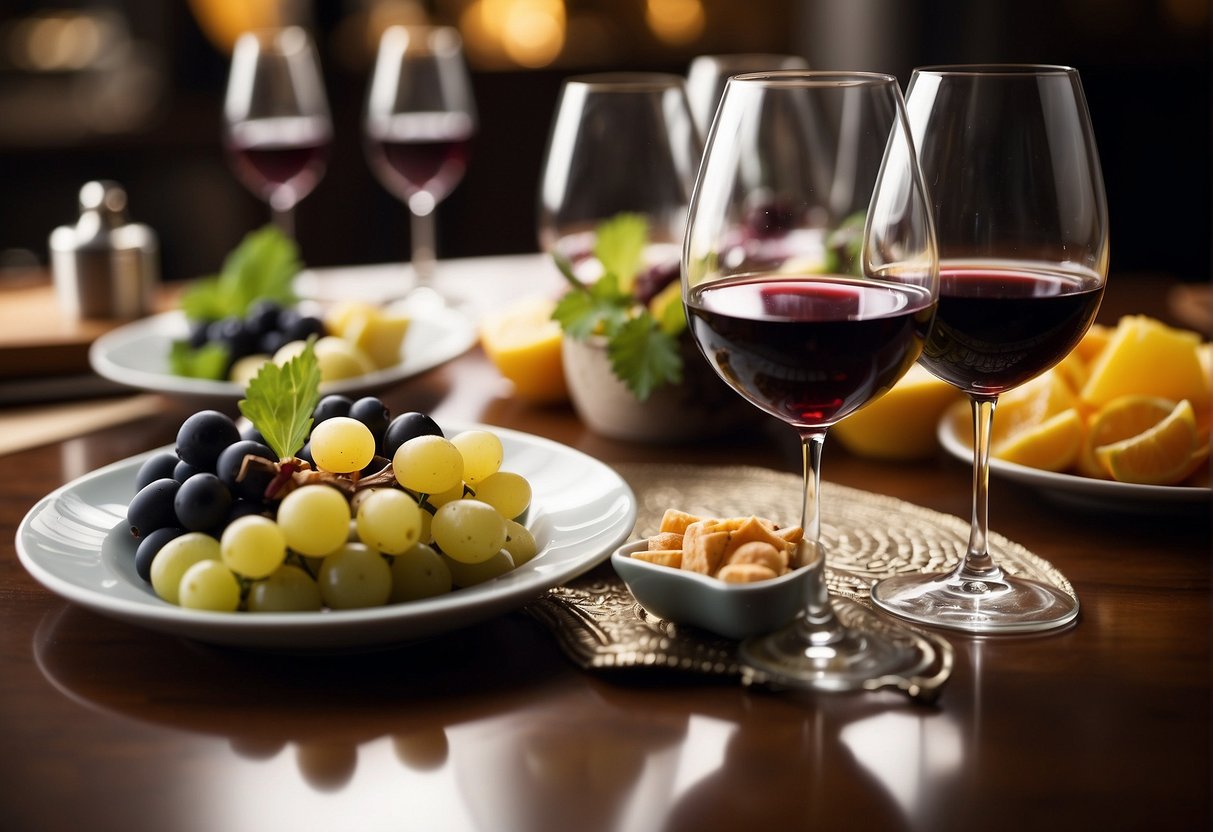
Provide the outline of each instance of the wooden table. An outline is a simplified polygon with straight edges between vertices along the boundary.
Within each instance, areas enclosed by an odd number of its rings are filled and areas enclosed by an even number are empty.
[[[662,674],[600,675],[576,669],[537,621],[519,612],[418,644],[344,655],[298,656],[214,648],[117,623],[72,605],[37,585],[17,561],[13,533],[37,498],[95,467],[170,441],[187,410],[167,400],[163,414],[0,457],[0,830],[240,831],[247,830],[541,830],[1020,829],[1198,830],[1210,828],[1210,515],[1151,516],[1063,509],[1020,485],[994,482],[992,528],[1050,561],[1071,580],[1084,605],[1078,626],[1047,636],[983,639],[949,634],[957,659],[954,676],[935,708],[912,704],[896,693],[776,696],[729,683]],[[609,441],[586,430],[567,407],[534,409],[512,400],[478,348],[449,364],[405,383],[384,396],[391,407],[515,428],[551,438],[611,463],[708,458],[796,472],[799,458],[789,437],[760,433],[697,447],[657,447]],[[825,457],[825,478],[967,518],[970,477],[964,465],[943,456],[914,466],[867,462],[831,445]],[[1110,322],[1126,310],[1164,314],[1165,281],[1113,277],[1101,318]],[[509,295],[529,283],[493,271],[494,286]]]

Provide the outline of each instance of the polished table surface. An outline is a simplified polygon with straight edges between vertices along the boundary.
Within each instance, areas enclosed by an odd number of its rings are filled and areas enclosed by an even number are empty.
[[[99,466],[171,441],[189,405],[165,399],[162,413],[0,457],[0,830],[199,830],[511,830],[1036,829],[1210,829],[1210,511],[1151,515],[1063,508],[1025,487],[995,479],[992,492],[992,529],[1045,558],[1069,578],[1084,605],[1077,626],[1047,636],[978,638],[948,633],[957,660],[952,679],[935,706],[918,705],[893,692],[786,696],[666,673],[599,675],[572,665],[545,628],[520,611],[419,643],[341,655],[289,655],[209,647],[112,621],[60,599],[30,578],[17,559],[13,535],[22,517],[46,492]],[[407,381],[383,395],[393,410],[424,410],[441,419],[477,421],[543,435],[610,463],[649,461],[742,463],[797,473],[800,459],[792,440],[777,429],[687,446],[616,442],[591,433],[567,406],[536,408],[516,402],[478,347],[447,365]],[[827,443],[825,479],[967,518],[970,474],[949,456],[903,465],[866,461]],[[1167,317],[1165,279],[1112,276],[1101,316],[1106,323],[1131,310]],[[479,270],[502,297],[528,290],[527,275],[485,262]]]

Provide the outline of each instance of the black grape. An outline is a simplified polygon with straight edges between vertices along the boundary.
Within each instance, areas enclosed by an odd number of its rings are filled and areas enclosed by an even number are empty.
[[[229,489],[233,497],[261,500],[267,487],[275,475],[274,470],[249,467],[242,480],[236,481],[245,457],[250,454],[273,462],[277,461],[271,449],[262,443],[250,440],[241,440],[229,446],[222,451],[216,463],[216,475]]]
[[[381,400],[372,396],[367,396],[354,401],[351,406],[348,415],[366,426],[371,432],[375,439],[377,448],[382,449],[386,432],[391,419],[391,413]]]
[[[174,500],[182,484],[173,479],[164,478],[153,481],[138,491],[132,499],[127,509],[127,519],[132,535],[136,537],[143,537],[160,528],[177,526],[177,519],[174,508]]]
[[[198,468],[183,461],[179,461],[174,469],[172,478],[180,482],[184,482],[191,477],[199,473],[203,473],[202,469]]]
[[[383,455],[391,459],[400,446],[410,439],[425,435],[443,436],[443,432],[440,426],[429,416],[418,412],[406,412],[394,418],[389,424],[384,436],[383,447]]]
[[[192,415],[183,422],[178,432],[176,446],[177,455],[185,462],[204,471],[213,471],[218,457],[222,450],[240,439],[239,429],[231,418],[215,410],[203,410]]]
[[[231,492],[215,474],[203,473],[194,476],[181,484],[174,499],[173,504],[177,520],[180,526],[190,531],[210,532],[221,528],[226,523],[232,500]]]
[[[313,427],[331,418],[349,416],[353,402],[350,398],[337,394],[330,394],[320,399],[313,411]]]
[[[135,566],[137,574],[146,581],[150,582],[150,572],[152,561],[167,542],[185,533],[184,529],[173,527],[165,527],[156,530],[145,536],[139,543],[135,553]]]
[[[180,459],[172,452],[164,452],[155,455],[146,460],[140,467],[135,478],[135,488],[137,492],[147,485],[158,479],[173,478],[174,469]]]

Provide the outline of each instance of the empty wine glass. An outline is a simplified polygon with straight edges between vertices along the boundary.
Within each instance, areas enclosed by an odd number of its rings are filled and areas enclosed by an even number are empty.
[[[388,27],[381,36],[367,100],[364,125],[367,154],[372,171],[385,188],[407,205],[410,215],[411,261],[416,282],[414,297],[425,294],[436,297],[432,282],[436,258],[434,211],[463,178],[477,121],[473,92],[458,31],[448,26],[394,26]]]
[[[806,70],[810,67],[804,58],[796,55],[765,53],[735,53],[729,54],[696,56],[691,62],[688,69],[686,85],[691,111],[701,135],[706,136],[728,78],[736,74],[783,70]]]
[[[876,583],[871,597],[884,610],[917,622],[979,633],[1010,633],[1051,629],[1075,620],[1078,600],[1053,586],[1012,576],[998,566],[988,544],[988,491],[990,440],[997,396],[1044,372],[1071,352],[1095,318],[1105,286],[1109,258],[1107,212],[1103,182],[1091,124],[1078,72],[1061,66],[983,65],[915,69],[907,94],[908,118],[934,205],[940,252],[940,298],[936,320],[920,361],[934,374],[965,392],[972,402],[974,443],[971,532],[965,557],[951,574],[896,576]]]
[[[603,73],[571,77],[563,83],[542,167],[538,224],[541,249],[562,257],[586,282],[593,282],[601,268],[594,256],[597,229],[603,222],[627,213],[644,218],[648,239],[642,257],[644,269],[637,279],[635,294],[643,302],[677,280],[687,208],[702,149],[701,140],[692,120],[681,76],[659,73]]]
[[[323,176],[332,139],[331,119],[317,54],[311,38],[303,28],[292,27],[242,33],[234,47],[224,102],[224,145],[235,174],[248,189],[270,205],[274,221],[287,236],[294,236],[294,210],[299,201],[309,194]]]
[[[779,684],[813,689],[844,690],[863,688],[875,678],[919,674],[935,657],[897,637],[853,602],[832,601],[827,592],[819,506],[821,451],[828,427],[888,390],[916,362],[929,328],[937,297],[937,259],[929,205],[906,126],[901,92],[895,77],[875,73],[787,71],[738,75],[729,79],[708,139],[689,214],[682,269],[683,297],[693,337],[719,376],[751,404],[791,425],[801,436],[804,470],[802,523],[807,560],[819,574],[805,612],[785,629],[741,643],[742,661]]]

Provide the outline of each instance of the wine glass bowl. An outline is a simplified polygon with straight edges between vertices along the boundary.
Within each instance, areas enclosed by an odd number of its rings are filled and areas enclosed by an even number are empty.
[[[381,37],[370,83],[364,119],[365,148],[369,166],[382,186],[407,206],[411,219],[411,260],[418,283],[425,288],[431,281],[436,255],[433,213],[464,177],[477,127],[477,117],[472,86],[465,62],[461,37],[453,26],[388,26]]]
[[[842,624],[826,591],[819,503],[821,451],[828,427],[889,389],[918,358],[933,317],[938,288],[937,255],[928,201],[906,125],[900,89],[892,76],[873,73],[790,71],[734,75],[728,81],[708,139],[689,214],[683,254],[682,289],[690,330],[707,362],[742,398],[793,427],[800,434],[804,465],[802,524],[809,557],[820,577],[805,613],[789,626],[742,642],[740,653],[749,666],[780,684],[824,690],[852,690],[879,676],[919,673],[924,656],[874,628]]]
[[[884,610],[915,622],[978,633],[1013,633],[1046,630],[1070,624],[1078,615],[1078,599],[1053,587],[1005,573],[988,547],[988,494],[990,439],[998,395],[1043,373],[1070,352],[1093,322],[1104,291],[1109,257],[1106,199],[1091,124],[1078,72],[1069,67],[1030,65],[973,65],[916,68],[907,92],[907,112],[924,176],[932,195],[940,257],[940,297],[935,323],[920,360],[926,368],[970,396],[974,421],[973,500],[970,541],[963,559],[951,574],[889,577],[873,586],[872,599]]]
[[[647,271],[637,277],[637,296],[642,302],[677,279],[686,214],[703,146],[691,116],[681,76],[659,73],[602,73],[570,77],[562,86],[545,152],[541,177],[538,228],[540,248],[564,259],[588,282],[596,278],[599,265],[593,258],[597,227],[622,213],[642,217],[646,225],[647,243],[643,256]]]
[[[259,198],[268,203],[278,225],[289,236],[293,236],[293,212],[296,205],[314,189],[324,174],[332,138],[331,118],[315,46],[306,31],[299,26],[242,33],[235,44],[224,100],[224,147],[231,166],[238,179]]]
[[[737,74],[783,70],[809,70],[808,62],[799,55],[767,53],[732,53],[695,56],[689,65],[686,80],[687,95],[695,122],[702,135],[706,136],[728,78]]]

